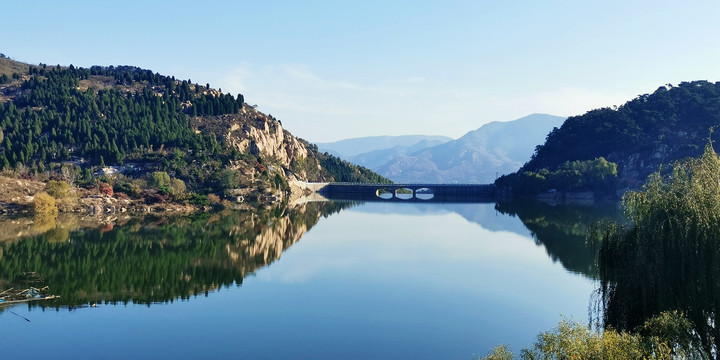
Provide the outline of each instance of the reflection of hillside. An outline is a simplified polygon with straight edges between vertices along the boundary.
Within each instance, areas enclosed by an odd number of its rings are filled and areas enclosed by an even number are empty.
[[[92,221],[85,221],[80,217],[72,213],[63,213],[56,217],[50,216],[37,218],[33,217],[0,216],[0,243],[16,241],[23,238],[40,235],[49,231],[54,231],[57,235],[81,228],[85,227],[98,226],[98,219],[94,218]],[[65,241],[67,238],[58,237],[55,241]]]
[[[538,245],[542,244],[553,261],[559,261],[569,271],[582,274],[589,277],[596,278],[598,274],[596,263],[597,250],[586,245],[586,237],[593,224],[604,218],[610,218],[617,219],[620,215],[617,204],[597,204],[592,206],[569,204],[552,206],[548,204],[530,200],[524,201],[519,200],[510,202],[500,202],[496,205],[496,209],[501,212],[513,216],[518,216],[523,223],[532,233],[533,237]]]
[[[617,205],[613,203],[586,205],[575,204],[553,205],[530,200],[508,202],[499,202],[493,207],[488,204],[460,203],[432,204],[388,203],[367,203],[357,211],[373,213],[420,215],[432,213],[454,212],[466,219],[492,231],[508,231],[524,236],[531,235],[537,244],[544,246],[549,257],[554,261],[559,261],[569,271],[590,277],[597,278],[597,271],[595,262],[596,250],[586,246],[586,236],[592,225],[603,218],[611,218],[616,219],[621,215]],[[504,215],[498,216],[498,212]]]
[[[379,214],[397,214],[409,216],[430,215],[435,215],[449,213],[455,213],[461,216],[470,222],[476,223],[485,229],[492,231],[508,231],[527,236],[528,232],[521,222],[512,217],[501,215],[500,216],[493,203],[474,203],[470,202],[460,203],[425,203],[419,202],[409,203],[395,202],[391,203],[371,202],[364,202],[363,206],[353,211],[368,213]]]
[[[291,208],[278,207],[264,212],[227,212],[172,219],[164,218],[131,220],[123,225],[110,228],[62,232],[68,241],[57,241],[57,226],[44,234],[17,241],[0,243],[0,287],[9,286],[25,272],[34,271],[41,275],[54,294],[62,296],[57,305],[78,305],[93,302],[127,302],[144,303],[163,302],[207,292],[225,286],[242,283],[244,277],[278,259],[283,251],[297,242],[324,215],[339,211],[352,204],[309,203]]]

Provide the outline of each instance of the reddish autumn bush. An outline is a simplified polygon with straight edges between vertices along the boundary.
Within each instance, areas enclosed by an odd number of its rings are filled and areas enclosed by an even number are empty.
[[[128,198],[130,197],[126,194],[122,192],[115,192],[114,195],[117,199],[124,200],[130,199]]]
[[[100,183],[99,186],[99,191],[103,194],[109,196],[113,196],[114,192],[112,187],[109,184],[105,183]]]
[[[169,194],[163,194],[154,190],[149,190],[145,189],[141,194],[141,195],[145,200],[148,204],[163,203],[165,203],[169,198]]]

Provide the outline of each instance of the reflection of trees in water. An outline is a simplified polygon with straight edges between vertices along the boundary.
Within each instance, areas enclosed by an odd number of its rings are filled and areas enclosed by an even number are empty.
[[[602,245],[600,256],[601,268],[601,294],[604,325],[620,330],[634,331],[647,320],[665,311],[679,310],[692,322],[695,334],[706,353],[711,354],[720,342],[720,329],[715,325],[719,323],[718,312],[720,308],[720,247],[718,243],[700,243],[689,246],[677,242],[657,243],[650,246],[639,241],[607,242]]]
[[[241,284],[244,277],[279,258],[282,252],[299,240],[302,235],[318,222],[319,218],[340,210],[352,204],[322,203],[309,203],[292,208],[278,207],[266,211],[250,212],[226,212],[174,218],[137,219],[113,228],[98,229],[69,232],[59,228],[53,228],[41,235],[19,241],[0,243],[0,278],[11,283],[25,272],[34,271],[41,275],[54,294],[62,296],[57,305],[78,305],[96,301],[146,303],[171,301],[177,298],[185,298],[235,284]]]
[[[554,261],[560,261],[564,268],[572,272],[582,274],[589,277],[596,278],[598,273],[595,260],[598,251],[591,246],[586,245],[586,240],[589,230],[599,221],[606,218],[618,218],[620,214],[617,204],[611,203],[605,203],[594,205],[586,205],[572,204],[554,205],[532,200],[516,200],[512,201],[501,201],[496,204],[496,209],[502,213],[518,217],[531,232],[536,243],[545,247],[548,255]]]
[[[647,350],[662,342],[671,350],[688,355],[683,358],[718,358],[717,348],[720,338],[718,311],[720,307],[720,227],[695,226],[704,221],[688,226],[690,216],[677,216],[676,209],[664,206],[648,206],[645,210],[652,212],[653,220],[643,229],[628,224],[620,215],[617,206],[602,207],[573,205],[552,206],[536,202],[499,203],[496,207],[501,212],[518,216],[533,233],[537,244],[543,244],[552,258],[561,261],[565,268],[599,279],[598,297],[591,302],[592,317],[607,329],[636,333],[645,337],[637,348],[648,346]],[[609,231],[597,239],[597,246],[585,246],[587,235],[602,235],[597,230]],[[561,334],[562,341],[568,341],[575,335]],[[710,216],[720,220],[720,212]],[[610,218],[617,222],[602,221]],[[651,215],[643,212],[642,217]]]
[[[679,310],[692,322],[694,331],[693,336],[707,354],[713,354],[720,343],[720,328],[715,324],[720,324],[720,240],[717,236],[720,229],[712,229],[713,235],[711,239],[693,236],[697,241],[685,242],[686,237],[681,226],[667,223],[657,227],[669,232],[664,236],[655,236],[652,242],[643,241],[636,228],[630,228],[623,238],[613,237],[604,240],[600,252],[599,260],[601,271],[601,306],[604,325],[621,330],[635,330],[647,320],[665,311]],[[711,229],[696,228],[690,231],[706,231]]]
[[[601,305],[605,325],[621,330],[635,331],[646,320],[666,311],[681,311],[693,325],[691,340],[700,346],[708,357],[720,358],[717,350],[720,339],[720,200],[720,159],[709,143],[702,157],[675,164],[669,176],[663,176],[659,173],[652,174],[642,192],[627,193],[624,200],[631,224],[627,226],[608,225],[599,253]]]

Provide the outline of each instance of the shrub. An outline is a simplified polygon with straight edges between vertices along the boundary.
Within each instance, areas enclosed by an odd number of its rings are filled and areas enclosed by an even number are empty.
[[[225,169],[215,174],[217,187],[216,185],[216,190],[222,190],[238,188],[241,182],[241,176],[237,171],[229,169]]]
[[[162,171],[158,171],[150,174],[148,180],[148,185],[155,188],[168,187],[170,186],[170,177],[166,172]]]
[[[272,180],[273,186],[274,188],[279,189],[285,189],[289,188],[289,186],[285,178],[279,174],[277,173],[276,173]]]
[[[42,192],[35,195],[32,206],[33,213],[37,215],[57,215],[58,211],[56,204],[55,198],[46,192]]]
[[[140,194],[140,190],[137,186],[133,184],[128,182],[116,181],[113,187],[114,192],[117,193],[124,193],[132,197],[136,197]]]
[[[140,192],[143,190],[148,188],[148,183],[146,180],[142,179],[135,179],[131,182],[134,187],[138,189],[139,193]]]
[[[45,187],[45,191],[50,195],[56,199],[63,199],[68,195],[70,186],[64,181],[51,180],[47,182]]]
[[[172,189],[174,194],[182,194],[186,191],[186,187],[185,182],[179,179],[171,179],[170,182],[170,186]]]
[[[115,192],[114,195],[117,199],[124,200],[130,199],[128,198],[130,197],[126,194],[122,192]]]
[[[210,201],[208,197],[208,196],[196,194],[197,193],[190,193],[187,199],[189,203],[194,204],[200,206],[206,206],[210,205]]]
[[[109,196],[113,196],[114,192],[112,187],[109,184],[105,183],[100,183],[99,186],[99,191],[103,194]]]
[[[149,204],[164,203],[168,200],[169,196],[165,194],[163,194],[153,190],[144,190],[141,195],[145,198],[145,201]]]
[[[519,358],[524,360],[545,359],[549,360],[556,359],[663,359],[671,360],[676,358],[685,359],[703,358],[694,348],[687,352],[674,346],[675,339],[665,338],[654,333],[643,336],[637,333],[622,332],[610,329],[600,332],[593,331],[587,326],[566,320],[562,320],[554,330],[543,332],[538,336],[536,342],[529,348],[523,349]],[[482,360],[508,360],[516,358],[506,346],[500,345],[484,356],[478,358]],[[662,333],[666,331],[667,326],[663,325],[656,330]],[[674,317],[674,315],[660,314],[661,317]]]

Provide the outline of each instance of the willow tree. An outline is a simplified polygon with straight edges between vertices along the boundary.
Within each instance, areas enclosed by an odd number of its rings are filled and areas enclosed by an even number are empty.
[[[680,311],[693,323],[693,331],[686,334],[677,346],[702,349],[706,357],[716,358],[720,334],[720,159],[709,143],[701,158],[676,163],[670,172],[664,175],[659,171],[651,175],[643,191],[629,192],[622,199],[629,222],[625,225],[613,224],[607,227],[599,253],[600,287],[604,325],[619,330],[637,331],[645,321],[665,311]]]

